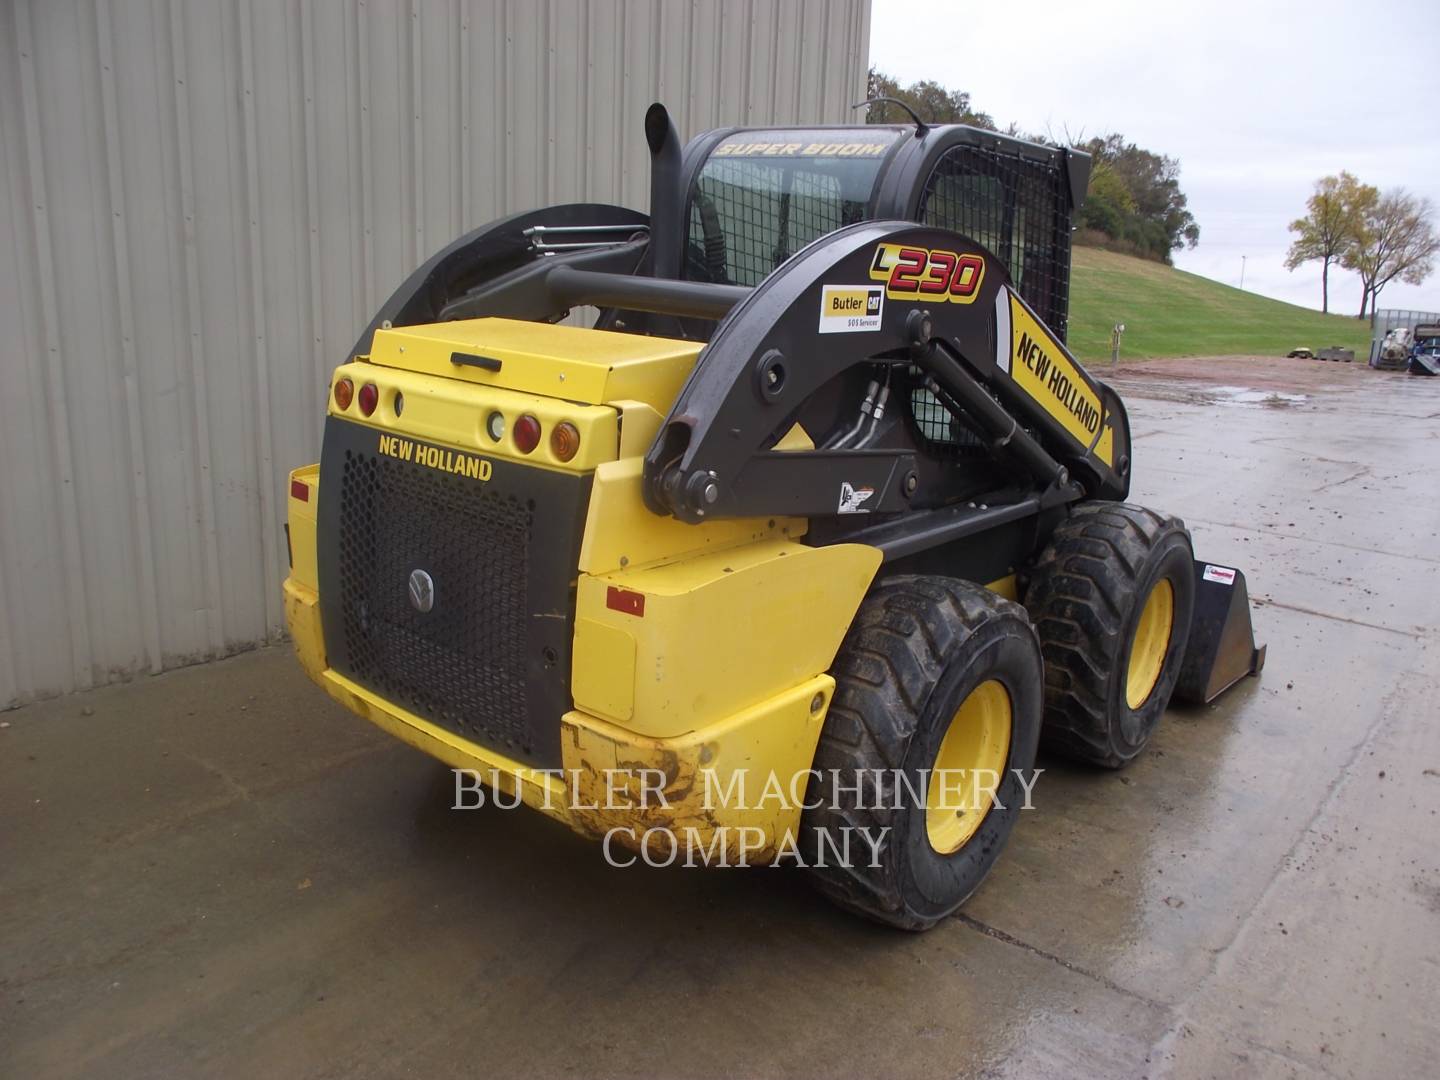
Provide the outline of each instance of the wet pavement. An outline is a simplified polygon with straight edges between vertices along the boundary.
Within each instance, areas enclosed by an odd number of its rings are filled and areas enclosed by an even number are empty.
[[[1130,407],[1135,446],[1135,500],[1183,515],[1201,556],[1246,570],[1268,668],[1207,709],[1171,709],[1148,754],[1120,774],[1051,761],[996,870],[959,916],[920,937],[868,925],[828,908],[795,870],[615,870],[594,847],[532,812],[452,812],[449,772],[331,705],[280,648],[0,715],[0,1073],[0,1077],[607,1075],[1346,1077],[1432,1075],[1440,1047],[1440,665],[1435,642],[1440,619],[1440,383],[1319,362],[1232,360],[1128,364],[1112,377]]]

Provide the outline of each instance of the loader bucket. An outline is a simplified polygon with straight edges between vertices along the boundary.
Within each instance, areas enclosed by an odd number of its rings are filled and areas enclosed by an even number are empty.
[[[1245,575],[1237,569],[1195,560],[1194,564],[1195,584],[1195,603],[1188,643],[1174,695],[1175,699],[1198,703],[1209,703],[1245,676],[1258,674],[1263,667],[1266,651],[1265,646],[1255,647]]]

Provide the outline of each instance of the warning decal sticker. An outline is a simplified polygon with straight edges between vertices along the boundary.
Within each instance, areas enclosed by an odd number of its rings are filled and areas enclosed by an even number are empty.
[[[874,487],[856,487],[847,482],[842,482],[837,513],[870,513],[869,508],[862,505],[874,495]]]

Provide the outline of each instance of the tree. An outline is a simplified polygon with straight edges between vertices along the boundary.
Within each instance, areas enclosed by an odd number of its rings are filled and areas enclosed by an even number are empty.
[[[1297,235],[1289,249],[1285,262],[1287,269],[1293,271],[1304,263],[1317,260],[1322,261],[1322,312],[1328,312],[1328,273],[1332,264],[1339,262],[1356,240],[1365,217],[1378,199],[1378,189],[1361,183],[1350,173],[1343,171],[1337,176],[1328,176],[1316,181],[1314,193],[1307,201],[1307,216],[1292,222],[1287,229]]]
[[[1092,155],[1093,163],[1090,197],[1099,194],[1103,203],[1095,215],[1087,216],[1082,210],[1082,223],[1130,245],[1142,255],[1169,263],[1171,252],[1182,247],[1195,247],[1201,231],[1187,207],[1187,198],[1179,186],[1180,164],[1178,160],[1146,150],[1126,140],[1122,134],[1093,137],[1078,147]],[[1112,177],[1128,192],[1130,207],[1122,209],[1118,233],[1097,221],[1107,216],[1115,201],[1106,192],[1113,189]]]
[[[1401,188],[1392,188],[1376,199],[1363,216],[1351,246],[1342,254],[1341,265],[1358,273],[1362,281],[1362,300],[1359,317],[1365,318],[1368,303],[1372,310],[1380,292],[1391,281],[1398,278],[1405,283],[1419,285],[1432,273],[1434,259],[1440,252],[1440,239],[1435,233],[1432,207],[1429,200],[1415,196]]]
[[[1187,208],[1187,200],[1179,185],[1180,161],[1141,148],[1115,134],[1083,141],[1067,132],[1063,141],[1051,135],[1027,136],[1012,122],[1005,134],[1058,147],[1068,145],[1091,154],[1093,161],[1088,199],[1077,222],[1085,231],[1081,236],[1101,234],[1121,250],[1169,263],[1172,250],[1197,244],[1200,228]],[[999,130],[991,115],[975,110],[969,93],[949,90],[937,82],[925,80],[903,87],[892,77],[872,67],[868,73],[867,98],[889,97],[906,103],[924,122],[959,123],[994,131]],[[876,102],[867,111],[869,123],[908,123],[911,119],[895,106]]]
[[[989,115],[972,109],[970,93],[960,91],[950,91],[938,83],[930,80],[919,81],[902,88],[895,79],[873,68],[869,72],[866,98],[889,97],[903,101],[910,106],[921,119],[928,123],[952,123],[965,124],[995,131],[994,121]],[[902,110],[892,105],[882,103],[871,106],[867,111],[867,123],[909,123],[910,119]]]
[[[1122,238],[1128,220],[1137,210],[1136,203],[1125,183],[1114,169],[1105,161],[1097,159],[1092,168],[1087,195],[1078,218],[1079,227],[1095,230],[1113,238]]]

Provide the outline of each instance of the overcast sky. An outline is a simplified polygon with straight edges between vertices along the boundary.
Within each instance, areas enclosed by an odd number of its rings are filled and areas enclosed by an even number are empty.
[[[970,0],[920,5],[902,0],[873,0],[871,64],[904,83],[928,78],[970,93],[974,107],[991,114],[1001,128],[1013,121],[1026,131],[1087,136],[1119,131],[1142,147],[1180,159],[1182,188],[1202,232],[1198,247],[1175,254],[1177,266],[1237,286],[1245,256],[1245,289],[1319,309],[1321,269],[1314,263],[1289,273],[1283,265],[1290,221],[1302,215],[1315,178],[1345,169],[1381,189],[1399,185],[1430,198],[1440,215],[1440,0],[1379,0],[1361,4],[1328,0],[1174,3],[1163,0],[1045,0],[1023,3]],[[1440,271],[1418,288],[1394,282],[1381,293],[1380,306],[1440,310]],[[1359,278],[1339,270],[1331,273],[1331,309],[1354,314],[1360,302]]]

